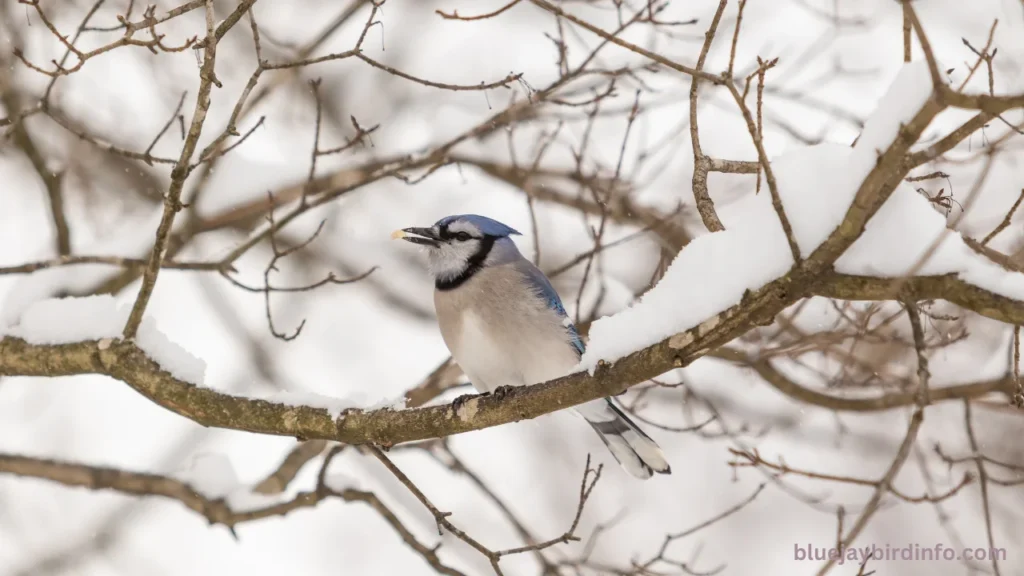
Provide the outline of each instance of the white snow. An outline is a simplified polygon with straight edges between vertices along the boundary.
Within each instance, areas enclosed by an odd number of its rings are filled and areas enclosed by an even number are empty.
[[[213,500],[222,499],[233,512],[245,512],[266,508],[291,499],[293,495],[286,491],[276,494],[261,494],[252,491],[252,487],[241,480],[229,456],[219,453],[202,453],[194,456],[188,463],[187,467],[175,473],[172,477],[187,484],[203,497]],[[362,490],[362,485],[359,479],[343,473],[332,472],[325,475],[324,482],[329,489],[339,493],[349,489]]]
[[[959,271],[958,276],[967,283],[1005,297],[1017,300],[1024,300],[1024,274],[1009,272],[998,265],[980,256],[973,256],[968,262],[964,270]]]
[[[870,162],[869,167],[874,165],[875,158],[891,144],[898,134],[901,125],[908,123],[923,106],[932,93],[933,87],[927,64],[923,59],[903,65],[887,92],[879,102],[864,128],[853,149]]]
[[[864,175],[854,173],[853,157],[854,151],[850,147],[828,143],[792,150],[771,162],[784,208],[789,219],[802,257],[806,258],[823,242],[842,220]],[[726,223],[728,233],[736,226]],[[772,212],[763,216],[778,219]],[[762,190],[761,195],[768,195],[768,190]]]
[[[744,291],[757,289],[785,274],[794,262],[767,190],[757,195],[748,195],[731,207],[719,209],[727,230],[698,237],[679,253],[659,283],[626,310],[593,322],[587,349],[575,370],[593,371],[599,360],[611,362],[691,328],[740,302]],[[904,65],[866,125],[855,147],[825,144],[794,149],[771,162],[781,199],[802,256],[809,256],[841,222],[864,179],[876,163],[878,155],[897,137],[901,125],[909,122],[930,97],[932,86],[926,63],[916,62]],[[938,243],[927,262],[917,271],[918,275],[957,273],[963,280],[1004,296],[1024,300],[1024,275],[1004,270],[968,248],[958,233],[947,230],[945,219],[926,200],[906,184],[901,184],[868,224],[864,233],[836,263],[837,272],[888,277],[905,275]],[[726,212],[734,212],[733,218],[725,218]]]
[[[579,367],[593,370],[599,360],[613,361],[696,325],[739,301],[746,289],[754,290],[787,272],[793,263],[782,228],[772,209],[770,194],[763,193],[746,197],[738,203],[737,217],[728,223],[725,231],[697,237],[680,252],[666,271],[664,277],[633,306],[612,316],[600,318],[591,325],[589,341]]]
[[[12,323],[17,314],[33,302],[51,297],[60,293],[87,293],[105,280],[121,271],[121,267],[105,264],[80,264],[76,265],[45,268],[17,278],[3,296],[0,306],[0,325]],[[156,206],[145,211],[120,218],[105,228],[103,237],[80,241],[81,232],[76,231],[76,251],[80,254],[93,254],[117,256],[128,258],[146,258],[156,229],[162,216],[162,206]],[[27,257],[19,253],[18,259],[9,263],[16,264],[31,260],[46,260],[50,258],[51,246],[40,247]]]
[[[23,310],[19,319],[14,320],[15,324],[4,331],[8,334],[21,338],[33,344],[53,345],[117,337],[124,326],[123,321],[119,324],[116,317],[117,306],[114,297],[109,295],[98,295],[79,298],[66,298],[41,300],[31,303]]]
[[[6,326],[0,323],[0,337],[9,336],[20,338],[32,344],[55,345],[105,339],[119,339],[131,309],[131,303],[119,305],[112,295],[44,299],[31,303],[19,314],[9,314],[12,323]],[[156,327],[154,319],[145,316],[136,336],[136,343],[147,355],[176,379],[203,386],[207,364],[170,339]],[[398,410],[405,408],[405,396],[373,400],[362,394],[353,394],[343,398],[332,397],[304,391],[279,391],[261,399],[280,404],[324,408],[335,419],[346,409],[357,408],[371,410],[383,409]]]
[[[224,499],[228,507],[234,512],[246,512],[270,507],[288,499],[288,494],[267,495],[253,492],[250,486],[242,482],[231,460],[227,455],[218,453],[202,453],[194,456],[186,469],[173,474],[174,478],[187,484],[203,497],[211,500]]]
[[[853,200],[860,185],[876,163],[878,155],[890,145],[897,135],[901,124],[909,121],[926,102],[932,91],[931,78],[925,62],[914,62],[903,66],[872,116],[868,120],[854,147],[832,143],[797,148],[771,162],[783,203],[802,257],[808,257],[841,222]]]
[[[7,335],[23,339],[31,344],[46,345],[68,344],[82,341],[120,338],[131,309],[130,303],[119,305],[112,295],[95,295],[82,297],[53,298],[35,301],[22,310],[20,314],[5,314],[6,324],[0,324],[0,336]],[[203,385],[206,366],[205,362],[194,356],[181,346],[173,342],[157,328],[155,320],[150,317],[144,317],[136,336],[136,344],[154,361],[175,378],[198,385]]]
[[[324,478],[324,482],[327,487],[336,492],[342,492],[348,489],[363,490],[362,484],[358,479],[342,473],[327,473]]]
[[[901,277],[913,271],[916,276],[955,274],[963,281],[1002,296],[1024,301],[1024,274],[1008,271],[968,247],[960,234],[947,228],[945,218],[935,210],[927,200],[908,185],[902,184],[869,222],[864,233],[836,262],[835,268],[838,272],[883,277]]]
[[[394,398],[385,398],[375,403],[364,406],[364,409],[368,411],[379,410],[402,410],[406,408],[407,399],[404,394]]]
[[[959,271],[957,266],[973,253],[963,242],[959,234],[946,228],[945,218],[933,208],[927,200],[907,184],[901,184],[867,224],[862,235],[835,263],[835,270],[842,273],[889,277],[901,276],[911,271],[930,250],[932,256],[916,270],[916,275],[932,275]]]
[[[202,453],[194,456],[186,469],[175,474],[175,478],[187,484],[202,495],[210,499],[224,498],[238,489],[241,484],[237,473],[229,457],[223,454],[215,453]]]
[[[135,340],[138,346],[153,360],[174,377],[180,380],[201,386],[205,380],[206,363],[178,344],[169,339],[164,333],[157,329],[155,321],[151,318],[143,318]],[[131,307],[124,307],[118,310],[123,313],[126,320]]]

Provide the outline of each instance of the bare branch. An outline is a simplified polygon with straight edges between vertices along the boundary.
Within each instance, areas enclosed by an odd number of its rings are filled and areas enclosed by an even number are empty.
[[[217,44],[214,22],[214,9],[212,0],[207,0],[206,7],[207,34],[200,77],[201,79],[191,124],[179,157],[172,170],[171,183],[165,198],[162,218],[156,232],[156,237],[138,295],[123,332],[125,338],[133,338],[138,330],[151,295],[166,251],[169,236],[176,215],[184,207],[180,201],[185,180],[189,174],[189,162],[197,146],[211,101],[211,93],[214,83],[218,84],[215,73],[216,50]],[[243,0],[235,12],[242,13],[256,0]]]
[[[691,78],[689,115],[691,142],[694,158],[694,168],[692,180],[692,189],[697,208],[706,228],[712,232],[725,230],[716,213],[707,188],[707,178],[711,162],[702,152],[699,140],[698,115],[697,101],[700,77]],[[696,70],[702,70],[722,15],[728,0],[721,0],[708,29],[705,33],[705,38],[696,65]],[[730,62],[730,73],[732,68],[732,56]],[[739,26],[737,22],[737,32]]]

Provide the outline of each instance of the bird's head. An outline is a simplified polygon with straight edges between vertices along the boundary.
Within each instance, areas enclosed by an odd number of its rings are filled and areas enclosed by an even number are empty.
[[[437,221],[433,226],[426,228],[411,227],[395,231],[391,236],[426,247],[430,267],[438,288],[461,284],[481,268],[505,262],[519,254],[509,236],[521,234],[514,229],[498,221],[479,215],[468,214],[448,216]]]

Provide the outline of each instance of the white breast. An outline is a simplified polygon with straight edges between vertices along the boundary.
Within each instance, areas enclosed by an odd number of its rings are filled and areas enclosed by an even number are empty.
[[[471,309],[463,313],[461,334],[453,355],[478,390],[488,392],[502,386],[519,386],[543,382],[563,376],[578,362],[561,332],[554,330],[527,330],[536,326],[513,326],[512,332],[500,332],[485,324],[483,319]]]
[[[462,329],[453,355],[476,388],[482,392],[489,392],[501,386],[520,386],[524,384],[523,374],[513,358],[491,334],[478,315],[471,310],[463,311],[461,325]]]
[[[488,392],[502,386],[521,386],[547,381],[564,375],[579,362],[561,318],[523,284],[521,275],[512,268],[490,268],[478,274],[457,290],[434,293],[441,333],[454,358],[479,391]]]

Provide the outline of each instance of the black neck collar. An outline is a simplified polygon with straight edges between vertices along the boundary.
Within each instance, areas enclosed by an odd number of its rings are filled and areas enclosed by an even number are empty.
[[[445,278],[437,278],[435,281],[435,288],[439,291],[450,291],[462,285],[472,277],[482,268],[485,261],[492,249],[497,239],[495,236],[485,236],[480,241],[480,246],[477,252],[468,259],[465,269],[457,275]]]

